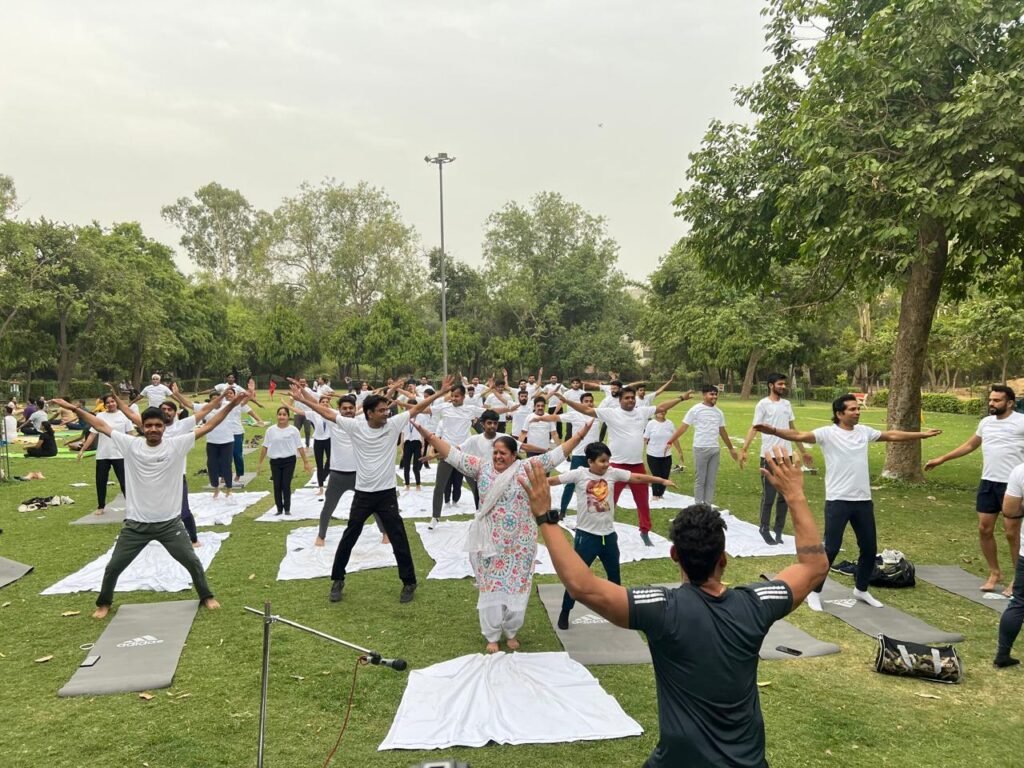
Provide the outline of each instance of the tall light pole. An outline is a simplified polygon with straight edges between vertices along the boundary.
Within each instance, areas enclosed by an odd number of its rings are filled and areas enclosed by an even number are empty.
[[[451,157],[446,153],[438,153],[433,157],[428,155],[423,159],[428,163],[433,163],[437,165],[439,173],[440,210],[440,267],[442,338],[443,376],[448,377],[448,348],[447,325],[446,295],[445,256],[444,233],[444,206],[443,183],[443,166],[454,161],[456,157]]]

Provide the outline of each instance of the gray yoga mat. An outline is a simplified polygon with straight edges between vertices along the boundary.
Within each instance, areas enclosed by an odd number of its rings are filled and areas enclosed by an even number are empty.
[[[556,625],[561,606],[564,589],[561,584],[537,584],[537,590],[552,625],[564,649],[573,660],[585,665],[630,664],[651,664],[651,657],[648,648],[640,633],[618,627],[599,616],[581,603],[577,602],[570,614],[570,630],[559,630]]]
[[[57,694],[62,697],[142,691],[168,687],[172,684],[178,661],[198,609],[198,600],[120,605],[110,623],[92,648],[84,656],[99,656],[98,661],[91,667],[79,667],[70,680]]]
[[[121,524],[125,521],[126,501],[124,495],[119,493],[106,505],[104,514],[100,515],[96,515],[94,511],[70,523],[73,525],[110,524],[112,523]]]
[[[238,481],[233,481],[233,488],[243,488],[257,477],[255,472],[245,472]],[[212,486],[207,483],[206,490],[211,490]]]
[[[926,644],[949,643],[961,642],[965,639],[961,634],[940,630],[917,618],[904,613],[893,607],[886,605],[880,608],[873,608],[853,598],[849,587],[842,586],[830,578],[825,582],[821,597],[824,611],[843,621],[852,627],[872,637],[883,634],[895,639]],[[884,603],[885,594],[880,596]]]
[[[1001,588],[995,592],[982,592],[979,587],[984,583],[983,579],[954,566],[932,565],[928,566],[919,566],[915,568],[917,578],[951,593],[985,606],[1000,613],[1004,612],[1010,600],[1001,594]]]
[[[0,588],[4,587],[16,581],[33,570],[33,566],[21,564],[15,561],[0,557]]]
[[[839,646],[819,640],[784,620],[779,620],[773,624],[763,641],[759,654],[761,659],[785,659],[789,660],[834,654],[840,652]],[[795,655],[777,650],[779,646],[801,651],[801,655]]]

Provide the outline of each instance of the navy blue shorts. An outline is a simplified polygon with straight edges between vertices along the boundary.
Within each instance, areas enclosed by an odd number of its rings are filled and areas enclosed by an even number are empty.
[[[977,492],[976,503],[976,510],[981,513],[997,514],[1001,512],[1004,495],[1007,487],[1007,483],[996,482],[982,479],[979,484]]]

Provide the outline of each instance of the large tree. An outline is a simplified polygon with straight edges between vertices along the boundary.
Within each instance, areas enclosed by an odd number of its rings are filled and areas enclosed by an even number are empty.
[[[815,279],[809,286],[822,299],[849,286],[894,284],[902,295],[887,417],[889,428],[915,430],[920,426],[920,391],[930,329],[942,288],[961,293],[977,270],[991,257],[1020,259],[1024,221],[1024,157],[1019,144],[1024,131],[1024,29],[1019,0],[964,3],[960,0],[771,0],[768,44],[776,59],[759,84],[740,93],[741,102],[753,110],[757,121],[750,127],[713,125],[688,174],[694,185],[676,199],[681,213],[693,223],[693,240],[703,259],[726,279],[746,286],[765,280],[770,263],[802,262]],[[888,445],[885,474],[913,480],[921,478],[919,442]],[[798,41],[798,30],[821,30],[813,46]]]

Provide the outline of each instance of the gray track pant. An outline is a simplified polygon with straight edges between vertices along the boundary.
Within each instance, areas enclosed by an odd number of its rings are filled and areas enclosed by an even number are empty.
[[[716,448],[693,448],[693,454],[695,477],[694,492],[695,502],[700,503],[714,504],[715,489],[720,460],[721,449]]]

